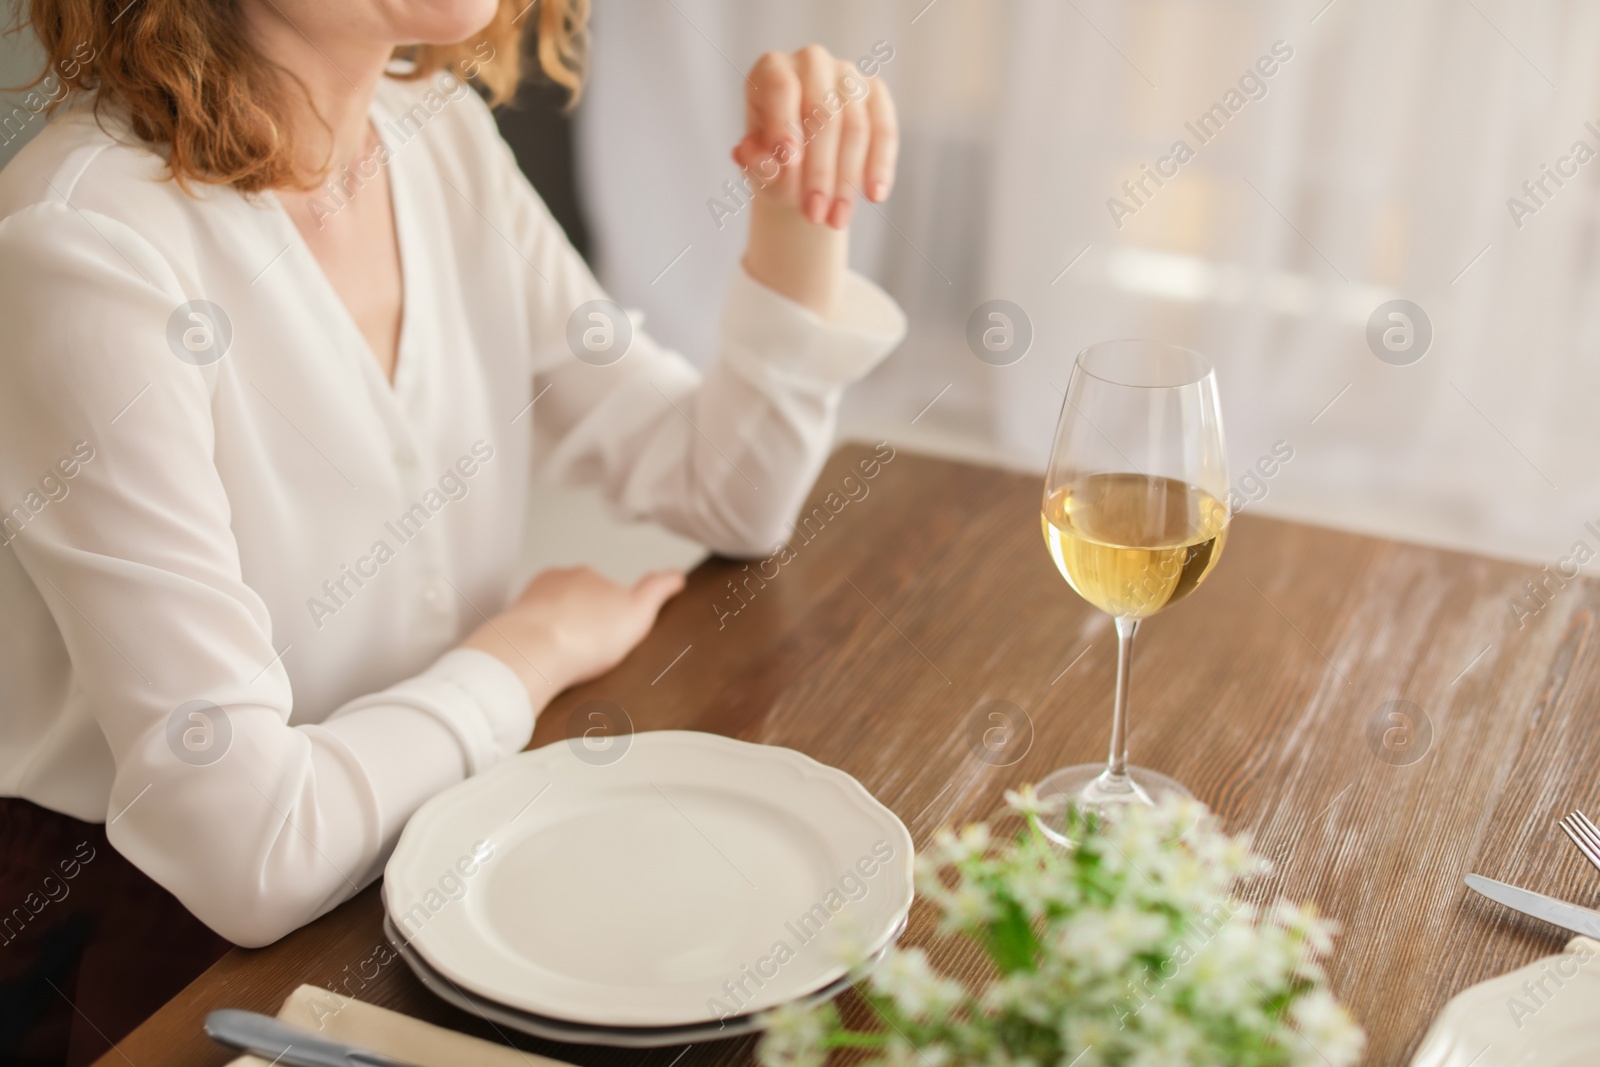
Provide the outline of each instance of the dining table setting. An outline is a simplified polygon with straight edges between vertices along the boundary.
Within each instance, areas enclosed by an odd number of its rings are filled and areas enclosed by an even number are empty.
[[[433,797],[408,821],[378,883],[268,948],[234,949],[97,1061],[102,1065],[423,1067],[445,1063],[674,1067],[961,1064],[1359,1063],[1444,1067],[1600,1063],[1600,826],[1600,658],[1596,649],[1600,582],[1570,579],[1535,612],[1517,609],[1539,567],[1262,515],[1232,489],[1214,373],[1195,352],[1146,342],[1109,342],[1077,356],[1042,487],[1039,475],[918,453],[887,441],[840,445],[824,467],[787,540],[763,560],[705,559],[622,664],[549,704],[526,751]]]

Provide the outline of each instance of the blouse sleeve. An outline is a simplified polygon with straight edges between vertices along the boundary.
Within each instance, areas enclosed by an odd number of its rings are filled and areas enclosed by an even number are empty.
[[[703,377],[685,358],[617,320],[593,302],[612,303],[497,138],[502,198],[510,204],[514,242],[524,251],[534,354],[535,427],[549,473],[567,482],[599,483],[619,513],[628,518],[650,518],[721,553],[738,556],[765,555],[789,536],[789,526],[826,459],[843,388],[865,375],[900,342],[905,332],[904,314],[882,290],[854,272],[847,274],[838,313],[828,321],[738,271],[725,298],[720,358]],[[610,332],[614,349],[590,357],[581,339],[589,328]],[[624,351],[616,336],[624,328],[632,335]]]
[[[165,340],[169,315],[184,298],[169,265],[137,232],[111,218],[57,201],[28,208],[0,221],[0,318],[7,330],[0,360],[0,501],[22,500],[65,455],[93,456],[74,473],[70,496],[40,510],[8,543],[49,609],[73,663],[73,700],[86,703],[103,731],[116,767],[106,817],[110,842],[217,932],[243,946],[265,945],[332,908],[376,877],[406,819],[428,796],[524,746],[534,720],[526,692],[510,668],[480,651],[452,650],[416,677],[346,704],[322,724],[289,726],[294,695],[276,654],[268,608],[242,577],[227,495],[214,462],[210,373],[172,357]],[[201,729],[222,756],[194,758],[171,739]],[[209,725],[190,713],[210,705],[224,713]]]

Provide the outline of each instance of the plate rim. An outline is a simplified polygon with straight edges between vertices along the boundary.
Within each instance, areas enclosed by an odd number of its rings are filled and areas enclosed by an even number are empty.
[[[568,1044],[620,1048],[657,1048],[734,1038],[763,1031],[772,1008],[701,1022],[662,1027],[599,1026],[543,1017],[483,998],[461,987],[431,968],[416,950],[399,935],[387,913],[382,920],[383,935],[424,988],[456,1008],[475,1013],[492,1022],[498,1022],[525,1034]],[[909,915],[901,917],[889,942],[868,957],[862,964],[823,986],[784,1004],[810,1006],[834,999],[870,973],[908,926]],[[453,988],[442,992],[435,984],[441,981]]]

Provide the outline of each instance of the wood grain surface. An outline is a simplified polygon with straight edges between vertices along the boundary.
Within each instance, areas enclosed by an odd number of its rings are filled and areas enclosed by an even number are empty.
[[[1598,582],[1578,580],[1545,594],[1546,607],[1519,620],[1510,608],[1535,568],[1253,516],[1238,515],[1221,563],[1200,592],[1141,627],[1133,677],[1131,744],[1134,761],[1176,776],[1219,813],[1230,831],[1249,830],[1277,867],[1248,896],[1309,899],[1343,925],[1330,968],[1334,990],[1369,1032],[1368,1064],[1404,1064],[1442,1003],[1465,986],[1561,949],[1565,934],[1476,897],[1461,882],[1473,871],[1591,905],[1600,882],[1554,825],[1571,808],[1600,809],[1600,658],[1594,653]],[[785,561],[761,568],[715,558],[698,568],[644,643],[615,671],[562,697],[542,715],[531,748],[572,737],[577,706],[598,697],[622,706],[638,731],[683,727],[795,748],[852,774],[906,822],[920,848],[939,826],[994,816],[1004,790],[1066,764],[1103,759],[1109,733],[1115,646],[1110,622],[1077,598],[1053,568],[1039,536],[1039,479],[883,449],[875,478],[861,476],[873,448],[851,444],[832,457],[812,496],[818,512]],[[98,1062],[108,1065],[223,1065],[231,1056],[200,1034],[204,1013],[225,1005],[274,1013],[296,984],[308,982],[481,1036],[504,1037],[483,1021],[443,1005],[385,951],[375,887],[268,949],[233,951]],[[577,1064],[696,1067],[750,1062],[752,1038],[643,1052],[574,1047],[519,1038],[518,1044]],[[919,901],[906,936],[952,973],[973,973],[978,960],[933,936],[929,912]],[[1007,750],[984,757],[982,704],[1008,700],[1028,716]],[[1413,725],[1387,718],[1398,699]]]

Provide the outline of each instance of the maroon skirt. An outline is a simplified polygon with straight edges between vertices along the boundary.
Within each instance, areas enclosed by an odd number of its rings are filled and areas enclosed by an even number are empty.
[[[230,944],[195,918],[173,897],[109,846],[103,824],[83,822],[18,798],[0,798],[0,1063],[30,1065],[89,1065],[225,953]]]

